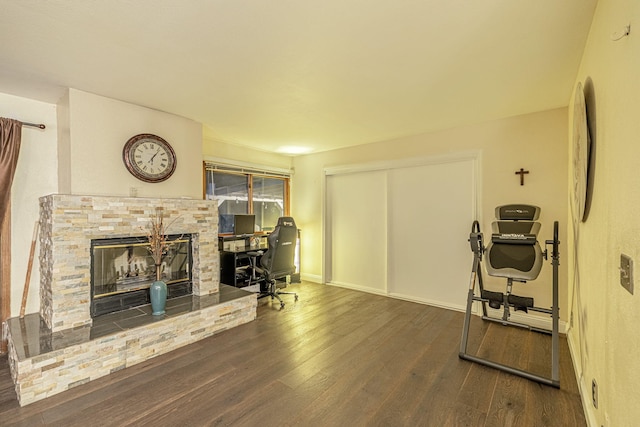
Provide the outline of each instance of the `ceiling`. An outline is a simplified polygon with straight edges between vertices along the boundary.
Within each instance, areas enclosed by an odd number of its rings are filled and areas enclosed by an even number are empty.
[[[379,141],[559,107],[568,105],[597,0],[188,0],[0,0],[0,92],[55,103],[69,87],[187,117],[204,124],[205,138],[275,152],[290,146],[313,152]]]

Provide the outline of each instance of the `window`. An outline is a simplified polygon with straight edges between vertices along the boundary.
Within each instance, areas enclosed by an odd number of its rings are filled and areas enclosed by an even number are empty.
[[[289,175],[285,174],[237,168],[205,163],[205,199],[217,200],[219,213],[219,226],[218,233],[223,234],[229,234],[233,232],[234,214],[255,214],[256,231],[272,231],[279,217],[289,215]]]

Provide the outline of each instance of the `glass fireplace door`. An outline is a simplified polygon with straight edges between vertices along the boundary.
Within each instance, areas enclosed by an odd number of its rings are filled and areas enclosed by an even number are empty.
[[[156,280],[156,270],[147,239],[143,237],[132,238],[92,240],[92,247],[91,285],[92,289],[92,315],[95,316],[149,303],[148,291],[150,284]],[[172,235],[168,237],[168,249],[161,266],[161,279],[168,285],[168,297],[170,298],[191,293],[191,236],[179,235]]]

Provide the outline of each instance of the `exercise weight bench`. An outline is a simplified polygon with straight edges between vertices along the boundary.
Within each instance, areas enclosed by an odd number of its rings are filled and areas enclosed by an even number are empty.
[[[525,283],[538,277],[544,259],[548,259],[548,250],[542,251],[536,238],[541,225],[537,221],[540,211],[539,207],[528,205],[506,205],[496,208],[496,220],[492,224],[492,238],[485,249],[482,235],[478,221],[473,222],[469,240],[472,251],[474,255],[459,355],[460,358],[520,376],[540,383],[559,388],[559,319],[558,278],[559,256],[558,222],[554,221],[553,240],[547,240],[545,245],[551,245],[551,262],[553,269],[552,308],[536,307],[533,298],[512,294],[514,282]],[[471,313],[474,301],[481,303],[483,320],[550,334],[552,342],[551,367],[551,377],[547,378],[527,371],[469,354],[467,348]],[[551,331],[511,320],[512,311],[531,311],[549,314],[552,320]],[[483,283],[482,272],[483,256],[486,260],[485,267],[488,275],[508,279],[505,293],[486,290]],[[493,309],[501,309],[501,318],[490,315],[488,306]]]

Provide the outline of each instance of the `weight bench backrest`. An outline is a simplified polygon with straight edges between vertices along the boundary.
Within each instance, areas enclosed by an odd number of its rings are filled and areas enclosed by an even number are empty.
[[[532,205],[514,205],[503,205],[496,208],[496,216],[497,220],[492,223],[492,238],[487,248],[486,265],[487,273],[492,276],[504,277],[522,281],[535,280],[539,274],[542,266],[542,252],[537,240],[537,236],[541,226],[536,220],[539,218],[540,208]]]

